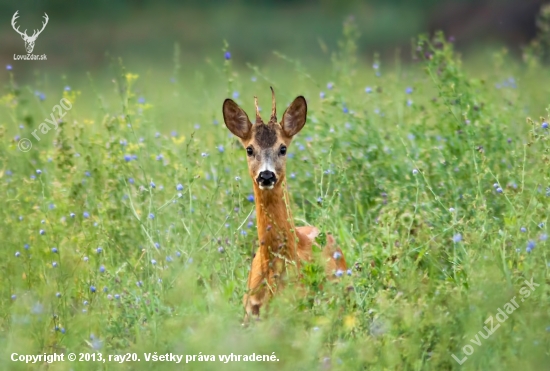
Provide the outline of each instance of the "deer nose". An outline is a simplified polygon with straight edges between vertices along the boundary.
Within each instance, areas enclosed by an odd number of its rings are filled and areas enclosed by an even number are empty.
[[[271,180],[274,178],[275,178],[275,174],[273,172],[269,171],[261,171],[259,175],[260,180],[262,180],[266,181]]]

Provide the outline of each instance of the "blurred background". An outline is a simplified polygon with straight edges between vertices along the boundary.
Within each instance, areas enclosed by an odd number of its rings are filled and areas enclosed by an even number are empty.
[[[23,40],[9,25],[13,15],[17,9],[21,17],[17,21],[22,30],[40,28],[44,11],[49,15],[49,23],[37,40],[34,54],[47,54],[48,62],[19,62],[19,74],[31,73],[36,68],[44,68],[50,72],[93,71],[104,68],[114,58],[122,57],[127,64],[139,64],[157,68],[172,68],[174,44],[179,43],[183,70],[187,64],[195,68],[209,56],[220,54],[224,39],[229,42],[236,66],[248,63],[269,66],[275,50],[307,63],[309,68],[325,65],[327,51],[335,48],[342,33],[342,22],[349,16],[354,17],[361,33],[359,55],[371,58],[374,52],[379,51],[382,59],[394,59],[395,50],[399,49],[404,62],[411,61],[411,39],[421,32],[431,32],[441,29],[454,39],[459,50],[482,50],[506,46],[512,54],[520,55],[521,48],[537,35],[536,18],[543,0],[350,0],[344,1],[316,0],[198,0],[178,1],[174,0],[92,1],[37,0],[15,1],[1,0],[0,5],[0,64],[5,65],[13,62],[13,54],[25,54]]]

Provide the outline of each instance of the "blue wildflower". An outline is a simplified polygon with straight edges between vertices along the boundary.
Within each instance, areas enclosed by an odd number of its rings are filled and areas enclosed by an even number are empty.
[[[337,277],[341,277],[343,274],[344,273],[343,270],[339,269],[335,272],[335,276]]]
[[[54,247],[51,249],[52,253],[58,253],[58,249],[55,247]]]
[[[45,235],[46,234],[45,230],[41,230],[43,229],[39,230],[39,234],[41,235]]]
[[[224,55],[224,57],[226,60],[230,60],[231,58],[231,53],[228,51],[226,51]]]
[[[138,98],[138,103],[140,104],[144,104],[145,102],[145,98],[141,96]]]
[[[87,219],[88,217],[89,219],[90,215],[86,210],[84,213],[83,211],[83,217]]]
[[[334,86],[335,85],[331,82],[330,81],[327,85],[327,89],[332,90]]]
[[[543,122],[541,126],[543,129],[548,129],[549,125],[547,122]]]
[[[413,90],[413,88],[411,87],[407,87],[405,90],[406,94],[412,94]]]
[[[527,231],[525,227],[521,227],[520,230],[523,234],[524,233]]]
[[[97,247],[96,249],[96,253],[99,254],[103,252],[103,251],[102,247]]]
[[[70,91],[71,90],[70,86],[65,86],[64,89],[66,91]]]
[[[15,257],[20,257],[20,255],[21,255],[19,251],[18,251],[16,252],[15,253]]]
[[[53,263],[52,261],[52,267],[56,268],[58,265],[58,263],[54,261]]]
[[[13,69],[12,65],[8,64],[7,66],[6,64],[6,70],[11,71]]]
[[[178,191],[182,191],[184,187],[183,186],[182,184],[178,184],[176,187],[176,188]]]
[[[219,145],[217,148],[220,153],[224,153],[224,147],[223,145]]]
[[[536,245],[534,241],[531,240],[527,243],[526,252],[529,253],[534,249]]]
[[[458,233],[454,235],[452,239],[454,243],[457,243],[461,241],[462,239],[462,235],[459,233]]]
[[[154,182],[152,180],[150,183],[151,188],[156,188],[156,186]]]
[[[105,271],[106,270],[104,265],[101,265],[99,269],[100,273],[104,273]]]
[[[36,172],[36,174],[41,175],[42,171],[39,169],[37,169]]]
[[[124,159],[126,162],[130,162],[132,160],[132,156],[128,154],[126,154],[124,155]]]
[[[152,265],[156,265],[157,263],[158,262],[154,259],[152,259],[151,262]]]
[[[249,194],[247,197],[247,200],[250,202],[254,202],[254,196],[253,194]]]
[[[97,292],[96,291],[96,287],[92,285],[91,287],[90,285],[90,291],[93,293]]]
[[[150,219],[154,219],[155,217],[156,216],[152,213],[149,213],[149,217]]]
[[[372,93],[372,91],[373,91],[371,87],[367,86],[365,89],[365,92],[368,94]]]

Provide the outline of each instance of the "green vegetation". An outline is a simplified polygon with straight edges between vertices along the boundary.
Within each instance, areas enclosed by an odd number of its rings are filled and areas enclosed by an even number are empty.
[[[485,60],[483,68],[466,68],[441,35],[435,40],[418,39],[418,65],[384,64],[376,56],[368,63],[356,57],[358,35],[353,23],[346,23],[342,40],[332,57],[330,73],[313,73],[303,64],[279,53],[270,67],[234,68],[235,52],[228,60],[220,50],[208,64],[182,70],[175,47],[173,70],[128,70],[116,60],[109,78],[93,76],[57,77],[37,74],[35,81],[19,85],[17,66],[1,73],[6,82],[0,95],[2,135],[0,147],[0,233],[4,245],[0,252],[0,368],[12,370],[44,369],[43,361],[32,366],[9,360],[12,354],[101,352],[103,356],[136,352],[141,362],[54,362],[48,370],[198,369],[347,370],[543,370],[549,361],[550,326],[548,233],[550,189],[548,123],[548,70],[532,55],[517,63],[503,52]],[[329,284],[318,266],[308,266],[304,271],[305,296],[292,285],[271,302],[266,318],[244,329],[242,302],[256,231],[245,152],[222,123],[222,100],[230,95],[251,114],[256,94],[262,107],[270,107],[270,85],[276,89],[280,110],[300,93],[309,100],[308,122],[289,149],[288,184],[298,225],[309,223],[335,235],[353,272]],[[146,362],[143,353],[188,355],[275,354],[279,362],[195,362],[177,366],[168,362]],[[489,338],[475,337],[513,297],[519,305]],[[63,97],[72,102],[58,129],[43,133],[43,124]],[[23,136],[33,143],[29,153],[17,148]],[[525,279],[540,285],[525,297]],[[461,367],[453,358],[464,359],[467,344],[474,350]]]

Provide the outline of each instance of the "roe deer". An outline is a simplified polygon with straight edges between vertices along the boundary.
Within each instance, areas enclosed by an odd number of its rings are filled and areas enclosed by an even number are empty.
[[[319,232],[317,228],[311,226],[295,227],[289,207],[290,203],[286,182],[286,153],[292,139],[304,126],[306,121],[307,105],[304,96],[298,96],[286,110],[280,123],[277,123],[275,95],[272,87],[272,113],[269,121],[266,125],[260,116],[258,104],[255,96],[256,114],[256,121],[253,126],[246,113],[232,99],[225,99],[223,106],[223,113],[225,124],[230,131],[239,138],[247,153],[248,169],[253,182],[259,243],[259,248],[253,259],[248,278],[247,291],[243,299],[245,310],[245,324],[251,315],[260,318],[260,307],[265,304],[274,293],[283,286],[283,279],[290,267],[300,270],[300,261],[310,261],[312,257],[312,247]],[[321,253],[326,263],[325,270],[328,275],[341,276],[346,270],[346,263],[341,250],[336,245],[333,237],[327,234],[327,244]]]

